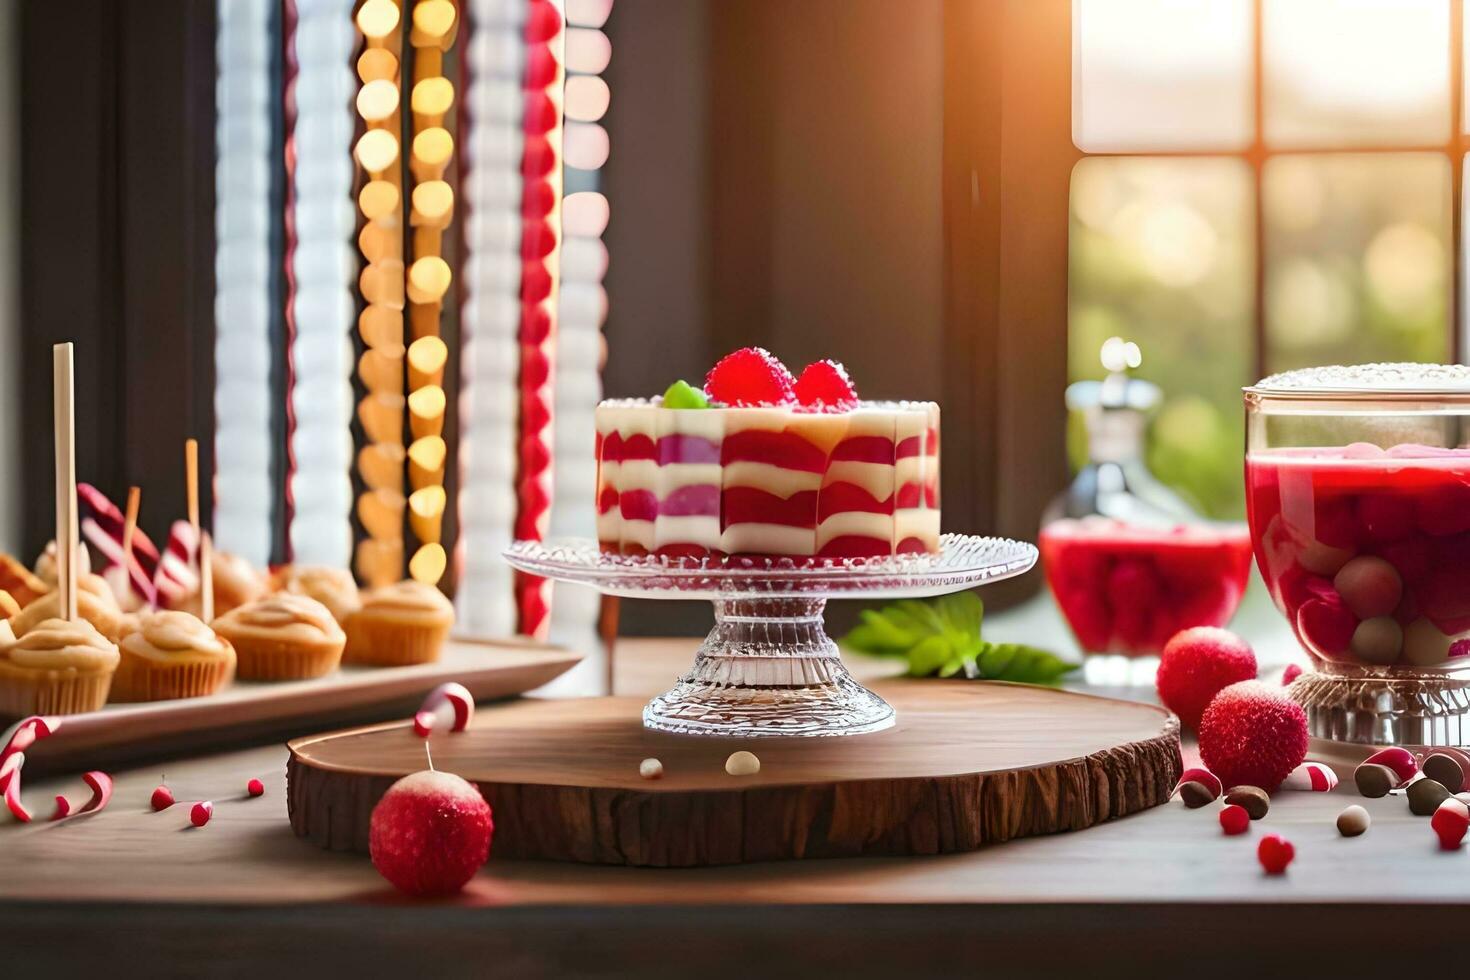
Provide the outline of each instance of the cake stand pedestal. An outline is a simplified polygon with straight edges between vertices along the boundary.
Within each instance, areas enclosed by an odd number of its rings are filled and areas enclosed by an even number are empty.
[[[841,661],[838,648],[823,628],[823,613],[827,599],[895,599],[944,594],[1018,575],[1035,565],[1036,547],[1012,540],[944,534],[938,554],[905,555],[873,559],[816,559],[800,563],[787,559],[700,559],[602,554],[594,540],[519,542],[505,554],[509,563],[521,571],[556,580],[592,586],[612,596],[659,599],[704,599],[714,603],[716,624],[697,653],[692,667],[673,688],[649,702],[643,710],[644,727],[667,733],[742,737],[854,735],[879,731],[894,725],[894,708],[853,679]]]

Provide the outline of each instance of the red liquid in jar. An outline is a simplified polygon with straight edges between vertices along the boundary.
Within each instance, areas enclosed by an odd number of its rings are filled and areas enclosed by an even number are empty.
[[[1344,448],[1274,450],[1249,454],[1246,463],[1249,519],[1257,563],[1274,601],[1288,619],[1299,641],[1317,662],[1441,669],[1467,663],[1470,647],[1470,451],[1401,444],[1386,451],[1370,445],[1358,444]]]
[[[1157,653],[1177,631],[1196,626],[1222,626],[1232,617],[1244,593],[1250,570],[1251,542],[1247,528],[1181,525],[1173,528],[1144,527],[1099,517],[1056,521],[1041,529],[1039,544],[1048,583],[1080,646],[1087,652],[1138,656]]]

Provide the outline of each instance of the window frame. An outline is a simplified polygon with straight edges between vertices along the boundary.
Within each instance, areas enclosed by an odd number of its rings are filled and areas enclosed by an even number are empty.
[[[1449,139],[1441,143],[1389,145],[1370,142],[1295,148],[1272,147],[1265,139],[1265,74],[1263,30],[1265,0],[1250,0],[1250,56],[1252,140],[1243,150],[1193,150],[1189,149],[1085,151],[1073,144],[1074,164],[1088,158],[1153,158],[1164,159],[1227,158],[1243,160],[1250,169],[1253,185],[1254,291],[1252,317],[1255,344],[1254,357],[1255,377],[1265,377],[1271,370],[1267,363],[1266,272],[1269,265],[1264,197],[1264,172],[1271,159],[1289,156],[1322,156],[1433,153],[1448,157],[1451,172],[1450,225],[1450,302],[1448,306],[1451,357],[1458,362],[1465,358],[1469,328],[1464,319],[1464,292],[1463,193],[1466,156],[1470,148],[1464,113],[1464,0],[1449,0]]]

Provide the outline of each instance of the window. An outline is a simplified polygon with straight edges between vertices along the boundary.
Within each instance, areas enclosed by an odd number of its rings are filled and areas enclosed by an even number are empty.
[[[1313,364],[1390,360],[1447,361],[1460,351],[1455,274],[1461,252],[1455,208],[1461,199],[1466,145],[1461,111],[1464,46],[1459,0],[1073,0],[1072,140],[1081,156],[1071,174],[1069,247],[1069,377],[1100,377],[1097,353],[1103,339],[1118,334],[1141,344],[1145,360],[1139,374],[1161,385],[1169,397],[1150,429],[1149,456],[1155,471],[1213,517],[1237,517],[1244,507],[1238,469],[1243,423],[1239,388],[1268,373]]]

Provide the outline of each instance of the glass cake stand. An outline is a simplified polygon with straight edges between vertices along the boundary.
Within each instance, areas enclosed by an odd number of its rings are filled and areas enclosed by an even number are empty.
[[[715,626],[697,652],[693,666],[672,689],[649,702],[642,713],[645,727],[670,733],[724,736],[828,736],[870,733],[894,725],[893,707],[855,681],[841,662],[837,646],[823,628],[823,610],[828,599],[890,599],[940,595],[1022,574],[1035,564],[1038,550],[1031,544],[1004,539],[945,534],[939,553],[866,559],[705,559],[625,556],[603,553],[594,540],[518,541],[504,556],[518,570],[547,578],[590,586],[612,596],[652,599],[707,599],[715,605]]]

